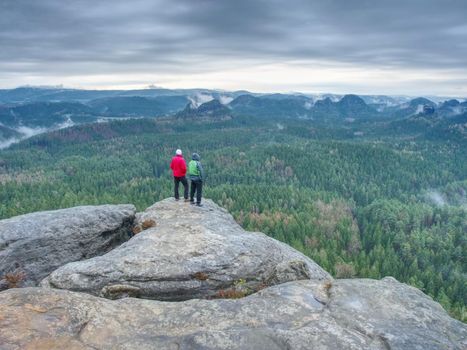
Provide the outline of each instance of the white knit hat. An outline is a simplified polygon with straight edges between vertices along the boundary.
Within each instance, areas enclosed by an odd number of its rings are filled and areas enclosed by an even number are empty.
[[[182,155],[182,153],[181,149],[177,149],[176,151],[176,155]]]

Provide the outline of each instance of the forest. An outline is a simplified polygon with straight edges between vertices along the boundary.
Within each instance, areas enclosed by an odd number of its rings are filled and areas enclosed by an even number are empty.
[[[238,223],[248,230],[261,231],[298,249],[313,259],[337,278],[394,276],[398,280],[417,287],[437,300],[453,316],[466,323],[467,283],[466,273],[467,229],[467,170],[466,139],[462,137],[445,137],[441,129],[421,134],[419,127],[411,127],[406,134],[400,125],[364,121],[350,124],[320,125],[310,120],[290,120],[237,117],[230,119],[209,122],[184,119],[140,119],[81,125],[33,137],[0,152],[0,219],[34,211],[104,203],[134,203],[140,211],[157,201],[172,195],[172,179],[168,166],[176,148],[181,148],[187,160],[192,152],[197,152],[208,175],[205,186],[205,195],[230,211]]]

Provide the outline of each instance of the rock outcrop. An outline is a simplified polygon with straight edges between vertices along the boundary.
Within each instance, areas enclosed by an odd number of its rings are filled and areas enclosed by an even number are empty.
[[[136,216],[135,227],[145,229],[126,242],[103,255],[66,264],[44,279],[40,287],[15,288],[0,292],[0,350],[35,349],[268,349],[308,350],[363,349],[411,349],[430,350],[467,349],[467,326],[451,318],[440,305],[417,289],[398,282],[390,277],[381,280],[361,279],[336,280],[312,261],[290,247],[260,233],[244,232],[228,213],[210,201],[200,208],[170,199],[159,202]],[[89,246],[97,253],[109,248],[127,234],[134,215],[133,206],[110,206],[91,209],[76,208],[60,211],[33,214],[0,222],[0,236],[9,246],[2,245],[2,253],[24,240],[28,242],[24,248],[12,251],[18,261],[28,252],[24,265],[37,276],[46,273],[43,267],[61,263],[56,252],[66,250],[76,260],[89,257]],[[62,240],[50,239],[53,233],[63,235]],[[110,238],[101,242],[100,236]]]
[[[177,303],[129,298],[118,300],[108,300],[81,293],[52,289],[39,288],[13,289],[0,294],[0,344],[2,349],[232,349],[272,350],[277,349],[375,349],[424,349],[464,349],[467,345],[467,329],[463,324],[450,318],[440,306],[418,290],[389,278],[380,281],[364,279],[358,280],[335,280],[330,284],[314,281],[296,281],[270,287],[250,296],[235,300],[191,300]]]
[[[54,270],[69,262],[85,259],[105,253],[130,238],[130,229],[135,217],[135,207],[131,205],[103,205],[101,206],[84,206],[67,209],[40,212],[23,215],[0,221],[0,278],[7,276],[18,279],[17,283],[24,286],[34,286]],[[8,282],[4,279],[0,284],[6,287]]]
[[[155,222],[155,226],[140,233],[124,244],[104,255],[78,262],[70,263],[58,269],[45,279],[41,285],[57,288],[85,292],[98,296],[113,298],[128,296],[152,299],[176,301],[197,298],[213,298],[227,295],[243,296],[269,286],[295,280],[308,279],[324,280],[333,278],[312,260],[288,246],[261,233],[246,232],[236,223],[230,214],[209,200],[205,200],[203,208],[192,206],[186,203],[168,199],[157,203],[138,215],[137,222],[141,227],[146,222]]]

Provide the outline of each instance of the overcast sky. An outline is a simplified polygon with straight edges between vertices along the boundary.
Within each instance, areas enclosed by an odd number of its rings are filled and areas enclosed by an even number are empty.
[[[405,0],[279,1],[231,0],[83,0],[0,0],[0,89],[26,85],[59,85],[81,88],[139,88],[151,85],[173,88],[204,87],[230,90],[243,89],[260,92],[283,91],[388,94],[433,95],[467,97],[467,0]]]

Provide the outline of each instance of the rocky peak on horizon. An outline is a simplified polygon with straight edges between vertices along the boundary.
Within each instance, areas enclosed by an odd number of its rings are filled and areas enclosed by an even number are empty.
[[[219,119],[217,120],[231,119],[231,112],[229,108],[224,105],[217,99],[211,99],[213,100],[204,103],[195,108],[192,103],[188,103],[185,108],[185,109],[175,114],[175,118],[181,118],[185,119],[192,118],[197,120],[208,119]]]

